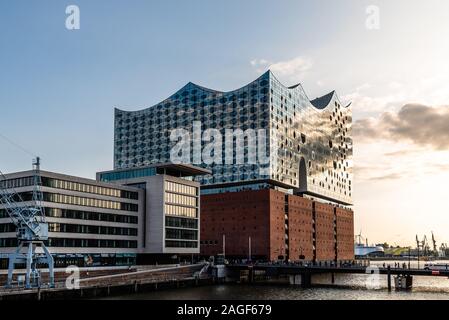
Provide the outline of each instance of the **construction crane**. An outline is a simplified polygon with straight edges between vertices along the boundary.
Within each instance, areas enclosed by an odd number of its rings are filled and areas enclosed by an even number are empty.
[[[18,245],[14,253],[9,254],[8,274],[6,287],[10,288],[12,285],[13,275],[16,264],[26,264],[25,284],[25,288],[41,287],[41,277],[37,266],[47,265],[49,270],[49,286],[54,287],[54,263],[53,258],[44,243],[48,238],[48,224],[45,220],[44,210],[42,206],[43,197],[41,189],[40,164],[40,159],[38,156],[33,162],[33,189],[32,200],[25,202],[20,195],[7,180],[4,174],[0,170],[0,203],[11,219],[17,230],[17,237]],[[37,253],[38,246],[42,248],[43,253]]]
[[[440,246],[440,256],[442,257],[446,257],[447,255],[447,253],[448,247],[446,243],[442,243]]]
[[[437,243],[434,235],[433,231],[431,232],[432,236],[433,252],[434,256],[437,257],[438,257],[439,254],[438,253]]]

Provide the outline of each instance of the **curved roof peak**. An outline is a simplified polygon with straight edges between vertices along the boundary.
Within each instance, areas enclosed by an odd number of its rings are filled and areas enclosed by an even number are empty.
[[[200,89],[205,91],[218,93],[222,93],[224,92],[208,88],[197,84],[190,81],[191,82],[189,82],[179,90],[177,91],[179,92],[192,87]]]
[[[315,108],[319,109],[323,109],[327,107],[336,93],[335,90],[334,90],[320,97],[314,99],[310,101]]]

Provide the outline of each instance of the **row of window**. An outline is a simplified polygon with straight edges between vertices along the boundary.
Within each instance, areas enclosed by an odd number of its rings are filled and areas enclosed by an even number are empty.
[[[196,230],[175,229],[170,228],[166,228],[166,233],[165,235],[166,239],[178,239],[193,240],[197,240],[198,238],[198,231]]]
[[[74,196],[43,192],[43,201],[50,202],[82,206],[93,207],[108,209],[120,210],[138,212],[138,204],[124,203],[113,201],[105,200],[89,198]],[[14,202],[25,202],[33,200],[33,192],[23,192],[18,194],[14,194],[12,198]]]
[[[166,192],[165,195],[165,202],[180,205],[195,207],[197,206],[197,197],[194,197],[177,194]]]
[[[92,185],[50,178],[46,177],[42,177],[42,186],[53,188],[62,189],[81,192],[85,193],[89,193],[115,197],[133,199],[138,200],[138,192],[125,191],[117,189],[110,188]],[[18,178],[0,181],[0,189],[5,189],[25,187],[34,185],[34,176]]]
[[[198,194],[198,188],[191,186],[181,184],[172,182],[170,181],[166,181],[165,183],[165,187],[166,191],[185,194],[195,196],[199,195]]]
[[[138,200],[138,193],[136,192],[125,191],[117,189],[110,188],[80,183],[70,181],[66,181],[58,179],[43,177],[42,182],[43,186],[60,189],[96,194],[114,197],[133,199]]]
[[[165,247],[170,248],[197,248],[198,246],[198,242],[196,241],[182,241],[170,240],[166,240],[165,243]]]
[[[0,189],[9,189],[30,186],[34,185],[34,177],[29,177],[19,178],[4,180],[0,181]]]
[[[124,203],[113,201],[97,199],[66,195],[60,194],[48,193],[44,193],[43,198],[44,201],[74,205],[92,207],[96,207],[101,208],[118,210],[131,211],[138,212],[138,204]]]
[[[16,226],[14,224],[10,223],[6,224],[0,224],[0,233],[7,233],[16,232]]]
[[[105,226],[80,225],[72,224],[49,223],[48,226],[50,232],[73,233],[96,234],[112,235],[129,236],[137,236],[138,232],[137,228],[125,228]],[[16,232],[16,226],[11,223],[6,224],[0,224],[0,233],[7,233]]]
[[[126,228],[107,226],[80,225],[74,224],[53,223],[49,223],[49,232],[73,233],[96,234],[110,235],[129,236],[137,236],[138,230],[135,228]]]
[[[167,215],[176,216],[180,216],[192,218],[197,218],[197,209],[195,208],[184,207],[171,205],[165,204],[165,214]]]
[[[138,224],[138,217],[134,216],[122,215],[118,214],[102,213],[82,211],[64,209],[54,208],[45,208],[45,215],[49,217],[85,220],[114,222],[119,223],[134,224]],[[2,217],[1,210],[0,211],[0,218]]]
[[[69,247],[92,248],[137,248],[137,241],[127,240],[110,240],[88,239],[82,239],[60,238],[50,238],[44,243],[49,247]],[[0,238],[0,247],[17,247],[17,238]]]
[[[196,219],[181,218],[177,217],[172,217],[166,216],[165,221],[165,226],[167,227],[186,228],[194,229],[198,229],[198,220]]]

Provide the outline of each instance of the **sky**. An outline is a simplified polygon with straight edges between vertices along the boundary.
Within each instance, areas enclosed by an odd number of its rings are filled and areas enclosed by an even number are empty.
[[[113,107],[134,111],[156,104],[190,82],[223,91],[236,89],[252,81],[269,68],[286,86],[301,82],[311,100],[335,89],[343,101],[352,102],[353,116],[355,177],[353,190],[356,234],[360,232],[372,243],[388,242],[393,245],[413,245],[416,233],[421,238],[434,232],[438,242],[449,242],[449,61],[449,2],[444,0],[416,1],[405,0],[387,1],[344,0],[292,1],[239,0],[221,1],[202,0],[180,1],[69,0],[15,1],[0,0],[0,171],[9,172],[29,169],[33,155],[40,155],[45,170],[94,178],[97,171],[112,169],[113,141]],[[69,4],[78,6],[80,13],[80,30],[68,30],[66,8]]]

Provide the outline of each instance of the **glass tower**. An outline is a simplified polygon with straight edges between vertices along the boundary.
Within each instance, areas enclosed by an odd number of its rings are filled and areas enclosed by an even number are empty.
[[[195,139],[192,139],[190,151],[193,164],[209,169],[213,174],[195,177],[206,188],[234,188],[239,185],[251,187],[274,185],[302,194],[307,194],[347,205],[352,203],[352,152],[353,148],[351,131],[352,117],[351,107],[342,105],[335,91],[310,101],[300,84],[288,88],[277,80],[271,72],[268,71],[257,79],[244,87],[230,92],[215,91],[190,83],[168,98],[160,103],[140,111],[130,111],[115,109],[114,157],[114,169],[135,168],[157,163],[171,162],[170,152],[177,142],[170,139],[173,129],[184,129],[194,137],[195,123],[200,125],[203,133],[208,129],[216,129],[224,136],[221,144],[222,160],[213,163],[195,162]],[[234,135],[230,145],[224,141],[227,130],[240,130],[243,134],[241,139]],[[200,153],[210,143],[203,135]],[[268,161],[260,161],[260,150]],[[225,154],[232,157],[231,162],[225,159]],[[212,155],[218,151],[214,148]],[[258,155],[254,162],[254,154]],[[241,154],[236,150],[243,150]]]

